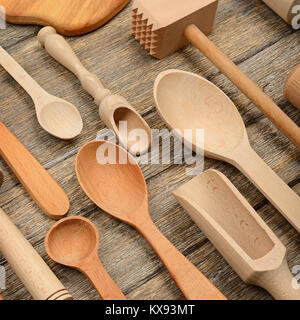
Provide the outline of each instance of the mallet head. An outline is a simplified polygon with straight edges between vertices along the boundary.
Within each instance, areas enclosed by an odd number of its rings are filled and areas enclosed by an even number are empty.
[[[149,51],[152,56],[161,59],[178,50],[184,47],[189,43],[184,34],[184,30],[188,25],[193,24],[197,26],[203,33],[208,34],[213,30],[214,23],[218,4],[218,0],[135,0],[133,4],[132,21],[132,33],[144,48]]]

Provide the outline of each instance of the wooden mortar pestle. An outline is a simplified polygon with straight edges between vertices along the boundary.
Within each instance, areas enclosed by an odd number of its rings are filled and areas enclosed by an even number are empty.
[[[52,227],[47,234],[45,240],[45,246],[47,253],[52,260],[63,265],[80,270],[90,281],[103,299],[108,300],[126,300],[126,298],[118,287],[106,271],[100,261],[98,255],[98,251],[99,235],[97,229],[91,221],[82,217],[69,217],[61,220]]]
[[[110,215],[127,223],[135,228],[146,238],[167,268],[177,284],[187,299],[202,300],[222,300],[226,299],[222,293],[185,257],[165,238],[152,221],[149,214],[147,186],[142,172],[139,166],[133,157],[124,149],[112,143],[105,141],[94,141],[84,145],[79,151],[76,160],[76,172],[78,180],[82,188],[89,198],[98,206]]]
[[[173,194],[179,202],[186,210],[194,221],[205,234],[227,261],[245,282],[250,284],[254,284],[264,288],[276,299],[283,300],[300,300],[300,290],[294,289],[292,285],[293,281],[293,276],[289,270],[286,258],[286,249],[280,241],[228,179],[221,173],[215,170],[209,170],[196,177],[173,192]]]

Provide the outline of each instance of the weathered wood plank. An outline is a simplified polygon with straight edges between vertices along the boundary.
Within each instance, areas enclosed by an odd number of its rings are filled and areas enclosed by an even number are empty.
[[[51,137],[40,128],[35,117],[32,101],[4,70],[0,69],[0,118],[49,171],[65,189],[71,200],[70,215],[82,215],[91,219],[100,231],[100,247],[99,254],[107,270],[129,299],[185,299],[149,245],[134,229],[110,217],[92,204],[79,187],[74,171],[75,154],[82,144],[95,138],[98,131],[104,127],[98,116],[98,111],[92,100],[83,90],[75,77],[52,59],[38,44],[36,38],[38,27],[8,25],[8,29],[0,32],[0,43],[49,92],[64,98],[77,105],[84,119],[84,131],[76,141],[64,142]],[[251,144],[258,154],[300,195],[300,159],[298,150],[275,128],[247,98],[243,95],[204,57],[195,48],[189,47],[161,61],[151,58],[130,35],[130,6],[103,28],[84,36],[67,39],[87,68],[96,73],[111,90],[127,97],[153,128],[166,128],[155,109],[152,93],[153,81],[160,71],[170,68],[176,68],[196,72],[206,77],[225,91],[236,104],[246,124]],[[300,124],[300,113],[282,97],[282,86],[287,75],[300,59],[299,44],[299,32],[295,32],[259,0],[246,1],[240,0],[224,0],[220,2],[215,31],[209,37],[276,101],[293,120]],[[264,290],[244,284],[179,205],[171,194],[172,190],[191,178],[184,175],[186,166],[164,165],[147,165],[143,167],[149,190],[149,206],[153,220],[170,241],[200,269],[229,299],[272,299]],[[29,197],[2,160],[0,166],[5,174],[5,182],[0,191],[0,204],[7,213],[67,287],[76,299],[99,299],[98,295],[83,275],[76,271],[56,264],[47,257],[43,245],[43,239],[53,222],[46,217]],[[243,175],[230,165],[210,159],[205,159],[205,169],[215,168],[227,175],[287,247],[290,267],[300,263],[299,235],[278,212]],[[30,296],[5,260],[1,257],[0,264],[5,266],[7,273],[7,288],[2,294],[7,299],[30,299]]]

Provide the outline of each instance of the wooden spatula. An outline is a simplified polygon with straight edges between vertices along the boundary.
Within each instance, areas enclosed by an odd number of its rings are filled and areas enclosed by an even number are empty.
[[[6,9],[6,20],[9,22],[19,24],[34,24],[47,26],[50,25],[54,27],[59,33],[71,36],[85,34],[98,28],[108,21],[127,5],[130,0],[0,0],[0,5]]]

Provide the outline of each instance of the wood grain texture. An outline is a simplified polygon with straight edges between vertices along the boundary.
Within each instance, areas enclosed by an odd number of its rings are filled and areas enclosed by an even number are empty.
[[[84,34],[97,29],[108,21],[127,5],[130,0],[73,0],[16,0],[0,0],[0,5],[6,9],[6,18],[8,22],[20,24],[34,24],[47,26],[50,25],[57,29],[60,33],[71,36]]]
[[[84,120],[84,131],[76,140],[68,142],[57,140],[41,130],[36,119],[31,99],[4,70],[0,69],[0,118],[50,173],[67,192],[71,203],[70,215],[79,215],[92,219],[100,233],[100,244],[99,255],[106,269],[128,299],[185,299],[148,243],[132,228],[102,212],[85,196],[78,184],[74,170],[75,156],[80,146],[96,137],[97,132],[105,127],[99,119],[98,110],[92,99],[82,88],[76,77],[51,58],[38,44],[36,37],[39,27],[8,25],[7,30],[0,32],[0,41],[5,49],[49,92],[67,100],[77,106]],[[252,103],[203,56],[194,47],[188,47],[160,61],[153,58],[130,36],[131,10],[129,6],[110,22],[95,32],[79,37],[69,39],[70,44],[86,67],[100,78],[112,91],[128,98],[152,128],[167,128],[156,112],[152,93],[154,80],[159,72],[171,68],[176,68],[201,74],[225,91],[237,106],[246,125],[251,145],[270,167],[299,195],[300,191],[300,153]],[[260,0],[222,0],[219,5],[215,30],[208,37],[274,100],[287,115],[300,125],[300,113],[282,96],[283,85],[289,73],[299,63],[300,57],[299,49],[300,43],[299,31],[293,32],[291,28]],[[162,233],[214,283],[228,299],[271,299],[270,295],[262,289],[246,285],[225,261],[171,194],[172,190],[191,179],[185,175],[186,166],[176,165],[164,165],[142,166],[148,186],[151,217]],[[5,182],[0,192],[0,204],[12,220],[44,259],[75,299],[99,299],[99,295],[84,276],[78,271],[53,263],[44,251],[44,237],[54,222],[44,215],[26,193],[4,162],[0,159],[0,165],[5,175]],[[285,219],[241,173],[231,166],[217,160],[205,159],[205,169],[216,168],[226,175],[246,198],[287,248],[287,257],[289,268],[300,264],[300,235]],[[31,299],[29,295],[3,257],[0,262],[5,267],[7,275],[7,289],[0,293],[6,299]]]

